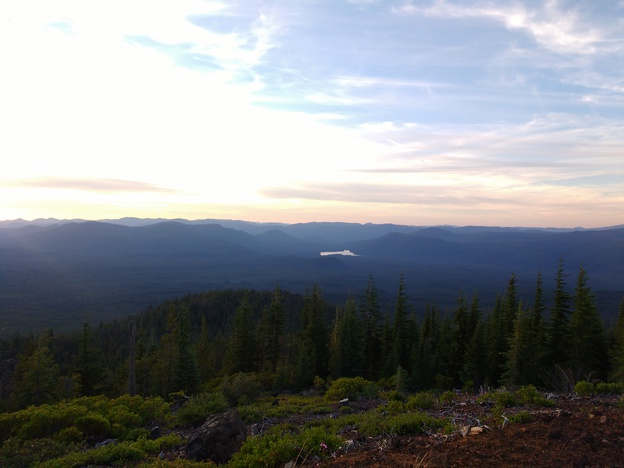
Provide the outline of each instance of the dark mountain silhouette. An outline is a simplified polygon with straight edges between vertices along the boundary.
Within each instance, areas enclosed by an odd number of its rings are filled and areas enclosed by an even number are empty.
[[[531,300],[538,272],[542,273],[546,292],[553,291],[555,272],[560,259],[564,259],[569,289],[572,293],[580,264],[588,271],[598,304],[605,317],[613,316],[624,293],[624,227],[587,230],[544,230],[519,228],[461,227],[444,226],[428,227],[347,223],[307,223],[288,225],[231,221],[227,227],[212,220],[193,221],[168,221],[126,218],[113,222],[45,220],[30,222],[0,222],[0,325],[12,329],[37,329],[47,326],[61,328],[78,327],[85,319],[94,322],[137,312],[146,306],[180,295],[213,289],[239,287],[271,290],[276,285],[294,292],[304,292],[317,282],[329,300],[340,303],[350,294],[357,296],[365,289],[369,274],[373,275],[383,302],[391,311],[400,275],[404,275],[410,298],[417,311],[434,302],[443,308],[452,309],[461,290],[469,296],[477,290],[484,308],[491,306],[497,294],[501,295],[511,274],[516,274],[519,290],[527,302]],[[320,256],[321,251],[338,251],[349,249],[358,256]]]

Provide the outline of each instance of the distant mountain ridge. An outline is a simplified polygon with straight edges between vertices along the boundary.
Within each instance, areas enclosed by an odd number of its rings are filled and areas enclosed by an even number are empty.
[[[382,298],[391,309],[399,277],[403,274],[417,310],[429,302],[452,308],[460,291],[478,291],[486,308],[503,289],[511,274],[516,274],[520,291],[529,301],[540,271],[548,288],[560,259],[564,260],[571,290],[580,264],[588,271],[600,306],[606,315],[615,313],[619,301],[624,294],[624,227],[575,230],[495,227],[409,226],[389,224],[325,223],[284,224],[213,220],[143,220],[135,218],[102,221],[64,220],[0,221],[0,318],[7,327],[39,326],[71,327],[85,319],[96,321],[138,312],[143,307],[178,295],[234,287],[271,289],[278,284],[284,289],[303,292],[317,282],[326,294],[339,303],[349,294],[358,294],[365,288],[369,275],[373,276]],[[350,250],[358,256],[321,257],[319,252]]]

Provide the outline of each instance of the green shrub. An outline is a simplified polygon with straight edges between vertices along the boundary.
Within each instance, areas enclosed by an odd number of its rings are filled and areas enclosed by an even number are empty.
[[[224,396],[221,392],[213,392],[211,393],[203,393],[191,396],[188,401],[177,413],[177,419],[180,424],[187,425],[201,425],[210,415],[223,412],[228,409],[228,404]]]
[[[433,408],[435,404],[435,399],[432,393],[426,392],[422,392],[411,395],[408,399],[405,406],[408,410],[427,409]]]
[[[614,383],[598,382],[595,387],[595,392],[598,394],[608,394],[621,395],[624,391],[624,385],[621,383]]]
[[[437,374],[435,377],[435,388],[441,391],[450,390],[453,388],[453,378],[449,376],[446,376],[441,374]]]
[[[366,396],[371,397],[376,394],[376,391],[373,383],[361,377],[350,378],[344,377],[333,381],[325,394],[325,399],[335,401],[345,399],[343,398],[355,399],[361,396]]]
[[[257,400],[262,390],[261,383],[255,375],[240,373],[223,380],[221,387],[221,391],[229,406],[233,407],[243,403],[248,404]]]
[[[94,413],[89,413],[89,414],[79,418],[75,421],[75,425],[86,437],[106,438],[113,435],[112,427],[110,421],[100,414]]]
[[[515,392],[520,402],[526,404],[531,404],[543,407],[547,407],[554,406],[554,402],[545,398],[533,385],[528,385],[522,387]]]
[[[589,396],[595,394],[595,386],[593,383],[582,380],[576,383],[574,387],[574,392],[579,396]]]
[[[183,444],[183,440],[177,436],[166,436],[155,440],[151,440],[142,438],[134,442],[122,442],[111,444],[88,450],[80,451],[76,451],[63,456],[45,461],[38,466],[41,468],[66,468],[87,466],[91,465],[108,466],[127,466],[146,459],[149,454],[157,454],[163,449]]]
[[[0,448],[0,466],[17,468],[34,466],[36,463],[60,457],[77,449],[79,447],[74,444],[61,442],[50,438],[42,438],[25,441],[15,437],[13,437],[6,440]]]
[[[442,404],[451,404],[454,402],[455,394],[452,390],[447,390],[442,393],[438,398],[439,402]]]
[[[396,390],[387,390],[389,391],[384,391],[380,393],[380,397],[388,401],[398,401],[403,402],[407,399],[406,398],[405,394]]]
[[[445,420],[438,419],[421,412],[405,413],[399,413],[386,416],[370,412],[365,414],[359,419],[358,424],[359,429],[362,434],[372,437],[385,434],[408,435],[414,435],[423,433],[430,429],[443,428],[446,424]]]
[[[492,393],[492,398],[496,406],[504,408],[508,407],[517,406],[519,402],[515,395],[511,392],[506,390],[499,390]]]
[[[231,468],[279,467],[290,461],[301,464],[312,456],[322,458],[330,454],[339,448],[342,442],[341,438],[334,434],[330,434],[320,427],[307,428],[300,431],[294,431],[291,426],[275,426],[260,436],[248,438],[239,451],[232,458],[228,464]]]
[[[535,418],[532,414],[527,411],[519,411],[519,412],[509,417],[509,422],[516,423],[526,423],[531,422],[535,420]]]
[[[58,432],[55,438],[60,441],[68,443],[71,442],[78,442],[83,441],[85,437],[82,431],[74,426],[69,427],[65,428]]]
[[[380,405],[376,410],[381,413],[386,413],[392,415],[403,413],[406,411],[406,405],[402,401],[396,400],[390,400],[384,405]]]
[[[28,414],[28,410],[22,410],[12,413],[0,413],[0,441],[1,442],[15,435],[29,418]]]

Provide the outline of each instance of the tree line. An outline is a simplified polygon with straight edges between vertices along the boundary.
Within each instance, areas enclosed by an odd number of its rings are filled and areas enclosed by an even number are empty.
[[[615,324],[606,327],[597,311],[588,273],[580,267],[574,286],[569,288],[562,260],[554,280],[554,289],[547,295],[541,274],[537,275],[534,298],[530,304],[518,296],[516,278],[513,274],[491,310],[482,311],[478,294],[459,294],[453,310],[442,312],[434,303],[417,312],[410,304],[406,283],[401,275],[394,305],[382,309],[372,274],[360,298],[349,296],[343,304],[337,306],[324,301],[320,286],[314,284],[304,295],[292,294],[277,287],[272,291],[237,290],[215,291],[183,297],[147,309],[142,314],[92,328],[86,322],[80,331],[56,335],[48,329],[36,336],[5,337],[1,343],[0,381],[1,409],[6,411],[77,396],[137,394],[145,396],[166,396],[173,392],[197,393],[239,373],[256,373],[267,389],[296,391],[311,387],[315,382],[357,376],[373,381],[390,381],[399,375],[407,390],[466,388],[472,390],[484,386],[515,386],[531,384],[554,390],[570,390],[579,379],[624,381],[624,298]]]

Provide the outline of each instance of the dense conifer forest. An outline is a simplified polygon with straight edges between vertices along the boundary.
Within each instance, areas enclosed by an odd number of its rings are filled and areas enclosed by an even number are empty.
[[[0,388],[3,412],[74,397],[101,395],[115,397],[125,394],[164,397],[179,390],[189,395],[214,388],[236,374],[255,374],[266,391],[302,391],[320,380],[328,382],[343,377],[362,377],[370,381],[382,381],[402,376],[406,391],[528,385],[555,390],[570,390],[578,380],[606,381],[624,379],[624,300],[616,323],[604,324],[594,302],[589,274],[581,267],[573,280],[560,262],[552,290],[544,290],[542,275],[536,274],[535,293],[530,303],[518,296],[515,274],[510,276],[506,289],[500,292],[491,311],[481,309],[479,295],[459,292],[455,309],[443,314],[433,302],[421,311],[410,306],[409,287],[400,276],[394,305],[382,309],[372,274],[360,295],[350,295],[342,305],[325,302],[321,288],[313,284],[303,296],[276,288],[271,291],[223,290],[185,296],[151,307],[137,316],[93,326],[87,323],[74,332],[58,334],[49,329],[36,336],[4,336],[1,345]]]

